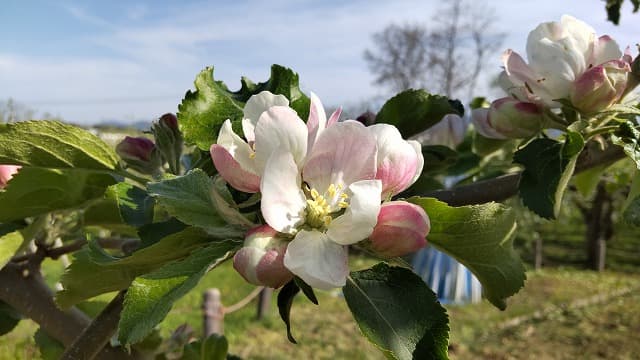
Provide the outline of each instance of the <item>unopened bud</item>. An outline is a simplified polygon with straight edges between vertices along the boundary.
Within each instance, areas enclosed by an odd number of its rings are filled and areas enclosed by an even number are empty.
[[[120,157],[124,160],[127,165],[135,170],[145,174],[152,174],[156,173],[162,164],[162,159],[153,141],[143,137],[132,137],[126,136],[116,147],[116,151]]]
[[[491,105],[489,109],[475,109],[472,113],[472,121],[477,131],[482,135],[486,137],[498,139],[515,138],[526,138],[534,135],[542,130],[544,122],[544,117],[543,108],[539,105],[534,103],[522,101],[510,97],[506,97],[494,101]]]
[[[606,109],[619,101],[626,88],[628,79],[628,74],[631,70],[630,64],[622,60],[612,60],[603,64],[590,68],[579,77],[573,84],[570,96],[570,99],[573,105],[584,113],[594,113]]]
[[[152,124],[151,131],[154,136],[157,148],[163,158],[169,165],[171,172],[177,175],[180,171],[180,158],[182,153],[183,139],[181,132],[179,130],[177,117],[173,113],[168,113],[161,116],[157,121]]]
[[[371,243],[371,248],[380,255],[388,258],[402,256],[414,252],[426,246],[426,237],[430,229],[430,224],[429,219],[425,211],[419,206],[403,201],[390,201],[382,204],[378,216],[377,223],[369,239]]]
[[[0,189],[4,188],[11,179],[12,178],[14,174],[16,174],[21,167],[20,166],[12,165],[0,165]]]
[[[368,126],[375,124],[376,114],[370,111],[366,111],[356,118],[356,120],[363,124],[363,125]]]
[[[233,265],[237,272],[248,282],[255,285],[277,288],[281,287],[292,279],[293,275],[284,265],[284,255],[286,251],[288,242],[278,236],[277,232],[267,225],[263,225],[249,231],[245,237],[244,246],[234,255]]]

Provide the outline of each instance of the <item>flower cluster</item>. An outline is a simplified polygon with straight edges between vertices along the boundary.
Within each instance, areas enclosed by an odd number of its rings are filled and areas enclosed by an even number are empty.
[[[474,112],[472,119],[477,131],[484,136],[501,139],[512,138],[525,138],[536,134],[546,127],[551,126],[552,119],[546,116],[562,106],[562,102],[568,102],[582,114],[590,115],[606,109],[619,102],[627,90],[628,80],[631,69],[631,56],[628,52],[624,55],[615,41],[607,35],[597,37],[593,28],[578,19],[565,15],[560,22],[550,22],[542,23],[529,34],[526,48],[528,63],[517,53],[510,49],[503,54],[504,70],[500,78],[500,85],[511,96],[494,101],[488,109],[479,109]]]
[[[423,209],[403,201],[389,201],[392,197],[408,188],[422,173],[423,159],[419,142],[403,140],[397,128],[386,124],[378,124],[367,127],[355,120],[338,121],[341,111],[337,110],[328,119],[320,100],[312,93],[310,114],[306,124],[288,104],[286,97],[265,92],[250,97],[245,106],[242,126],[245,140],[235,133],[229,120],[223,124],[216,143],[211,148],[212,159],[221,176],[233,187],[244,192],[261,193],[261,213],[266,223],[248,232],[244,246],[234,257],[234,267],[248,282],[278,288],[296,275],[313,287],[323,289],[344,286],[348,272],[348,245],[368,240],[367,245],[382,256],[400,256],[426,245],[425,238],[429,230],[429,220]]]

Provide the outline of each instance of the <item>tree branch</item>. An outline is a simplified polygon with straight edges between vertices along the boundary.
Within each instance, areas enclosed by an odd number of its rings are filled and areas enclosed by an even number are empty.
[[[60,342],[66,347],[72,344],[75,339],[90,323],[90,319],[83,313],[75,308],[64,311],[58,308],[54,302],[52,292],[45,283],[39,271],[32,271],[26,267],[10,262],[0,272],[0,299],[14,308],[19,312],[39,324],[42,330],[50,336]],[[132,358],[121,349],[107,346],[100,350],[95,359],[115,360],[120,359],[127,359]]]
[[[479,181],[469,185],[466,185],[451,189],[428,192],[422,195],[426,197],[433,197],[439,200],[443,201],[452,206],[458,206],[480,204],[493,201],[503,201],[517,194],[519,182],[521,177],[521,172],[518,172],[483,181]],[[604,151],[594,146],[588,147],[580,154],[576,165],[575,174],[598,166],[611,164],[625,157],[621,147],[613,145],[609,145]]]
[[[126,291],[120,291],[114,298],[91,323],[88,327],[85,328],[82,332],[65,351],[60,360],[89,359],[93,359],[109,341],[115,332],[117,328],[123,306],[124,299]]]

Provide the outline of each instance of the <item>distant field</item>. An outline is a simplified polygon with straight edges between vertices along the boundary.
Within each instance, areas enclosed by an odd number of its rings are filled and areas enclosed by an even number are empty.
[[[451,319],[451,356],[455,359],[550,359],[601,358],[630,359],[640,352],[640,345],[634,337],[640,332],[640,276],[622,273],[606,272],[600,275],[593,272],[559,268],[529,273],[526,288],[511,299],[507,311],[501,312],[485,302],[476,305],[448,307]],[[288,344],[284,327],[273,304],[270,316],[261,322],[254,320],[256,312],[255,303],[225,318],[225,333],[230,343],[230,351],[247,359],[384,359],[378,351],[361,336],[339,292],[319,293],[320,307],[315,306],[301,297],[294,303],[292,314],[292,326],[299,345]],[[160,326],[161,335],[168,336],[179,324],[188,323],[199,335],[201,331],[201,298],[204,290],[211,287],[221,288],[224,304],[231,305],[252,291],[252,286],[245,284],[227,263],[207,276],[200,285],[178,303],[167,319]],[[32,338],[37,326],[29,321],[23,321],[12,333],[0,338],[0,359],[40,359],[39,353]],[[592,306],[576,307],[571,303],[600,294],[610,294],[623,289],[632,289],[627,295],[612,297]],[[541,309],[547,309],[547,314],[505,329],[501,328],[510,320],[517,317],[526,318]],[[47,273],[52,280],[61,269],[54,264],[48,264]],[[371,261],[355,259],[355,263],[363,266]]]

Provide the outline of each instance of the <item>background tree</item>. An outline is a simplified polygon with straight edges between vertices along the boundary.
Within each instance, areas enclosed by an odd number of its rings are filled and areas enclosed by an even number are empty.
[[[496,19],[493,10],[485,5],[463,0],[455,0],[448,3],[431,22],[431,28],[421,24],[389,25],[381,31],[373,35],[375,48],[365,50],[364,57],[370,69],[376,76],[375,83],[389,87],[393,91],[401,91],[410,88],[426,88],[430,91],[453,97],[472,97],[476,87],[478,78],[486,67],[488,57],[498,52],[505,34],[493,30],[492,26]]]

